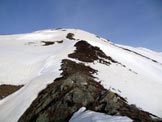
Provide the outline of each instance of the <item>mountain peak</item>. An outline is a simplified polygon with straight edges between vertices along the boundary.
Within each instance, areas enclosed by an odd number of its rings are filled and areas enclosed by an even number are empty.
[[[82,107],[86,107],[90,110],[105,113],[112,116],[127,116],[129,121],[136,120],[146,122],[151,121],[155,121],[152,115],[156,118],[161,117],[162,113],[162,91],[161,93],[162,83],[161,75],[162,69],[162,57],[156,52],[128,46],[115,44],[100,37],[85,31],[77,29],[48,29],[25,34],[7,35],[0,36],[0,57],[2,57],[0,61],[0,91],[2,91],[0,95],[0,121],[9,122],[44,121],[54,121],[53,115],[60,116],[63,111],[65,116],[61,118],[57,118],[57,121],[69,121],[72,114]],[[73,109],[69,110],[70,105]],[[7,88],[8,92],[3,90]],[[66,108],[63,104],[67,105]]]

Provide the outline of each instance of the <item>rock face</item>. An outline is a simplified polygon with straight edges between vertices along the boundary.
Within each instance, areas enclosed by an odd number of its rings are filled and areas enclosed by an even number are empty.
[[[73,113],[83,106],[87,107],[88,109],[105,113],[111,115],[118,115],[127,116],[134,120],[134,122],[150,122],[154,121],[151,118],[149,113],[143,111],[132,105],[128,105],[125,99],[124,99],[118,95],[108,90],[104,89],[104,87],[97,82],[96,83],[95,78],[92,74],[97,73],[97,70],[92,69],[92,68],[81,63],[77,63],[73,61],[68,59],[63,59],[62,62],[61,68],[62,72],[62,77],[55,79],[54,82],[41,92],[39,93],[38,98],[34,100],[32,104],[21,117],[18,122],[68,122]]]
[[[6,85],[0,85],[0,100],[6,97],[11,94],[20,89],[23,85],[17,85],[19,86],[13,85],[8,85],[4,84]]]

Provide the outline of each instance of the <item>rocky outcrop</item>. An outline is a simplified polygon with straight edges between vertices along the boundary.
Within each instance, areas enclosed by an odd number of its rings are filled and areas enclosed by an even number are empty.
[[[2,84],[4,85],[0,85],[0,100],[15,92],[18,90],[22,87],[23,87],[23,85],[19,85],[15,86],[17,85],[12,85]]]
[[[71,40],[75,40],[74,35],[73,33],[68,33],[66,37],[67,38]]]
[[[125,99],[121,97],[117,94],[107,90],[95,80],[96,78],[92,75],[98,71],[94,69],[81,63],[77,63],[68,59],[63,59],[62,62],[61,68],[62,72],[61,74],[62,76],[54,80],[54,82],[47,86],[47,88],[40,92],[38,96],[33,102],[31,105],[21,117],[18,122],[68,122],[73,113],[83,106],[90,110],[102,112],[111,115],[118,115],[127,116],[134,120],[134,122],[151,122],[153,121],[151,117],[150,118],[150,114],[137,108],[136,106],[132,105],[128,105]]]
[[[78,41],[74,46],[76,47],[76,51],[75,49],[74,53],[67,55],[71,58],[72,58],[85,62],[93,63],[91,62],[97,61],[103,64],[110,65],[112,63],[119,63],[113,59],[109,56],[108,56],[98,47],[90,45],[87,41],[81,40],[82,41]]]

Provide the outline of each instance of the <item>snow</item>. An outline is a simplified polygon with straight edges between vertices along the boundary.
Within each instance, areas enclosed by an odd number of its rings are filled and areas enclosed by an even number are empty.
[[[150,79],[146,77],[142,76],[138,74],[133,73],[126,69],[121,67],[122,68],[117,67],[114,65],[108,66],[110,67],[105,67],[104,65],[96,64],[97,65],[93,65],[92,67],[99,70],[98,76],[100,78],[98,79],[102,81],[101,83],[105,88],[110,89],[115,92],[122,96],[122,97],[127,98],[128,103],[130,104],[134,104],[138,107],[142,108],[143,110],[148,111],[155,114],[160,116],[162,112],[162,110],[160,109],[158,109],[162,107],[161,101],[162,95],[161,89],[162,87],[161,83],[157,82],[154,82]]]
[[[90,110],[86,110],[86,109],[87,108],[83,107],[81,108],[76,112],[74,113],[69,122],[133,122],[130,118],[122,116],[115,116],[107,115],[103,113],[95,112]]]
[[[63,40],[65,41],[63,45],[59,44],[55,44],[47,48],[48,47],[39,46],[25,45],[27,43],[25,42],[22,43],[23,40],[17,40],[17,36],[11,40],[8,39],[9,37],[5,37],[8,38],[6,39],[2,38],[6,41],[0,40],[1,45],[0,52],[0,56],[4,57],[0,61],[0,74],[1,84],[8,84],[15,85],[24,84],[25,86],[21,88],[21,89],[2,100],[0,100],[0,122],[17,122],[18,120],[25,111],[31,104],[33,101],[37,96],[39,92],[46,88],[47,85],[51,83],[56,79],[54,78],[60,77],[60,72],[61,74],[60,68],[61,62],[63,58],[68,58],[67,56],[68,54],[73,52],[74,49],[73,46],[75,42],[71,42],[71,40]]]
[[[134,104],[142,109],[158,116],[162,118],[162,81],[161,77],[162,71],[162,58],[161,54],[147,49],[141,48],[136,48],[128,46],[120,45],[116,45],[101,38],[97,38],[96,35],[80,30],[76,29],[67,29],[63,31],[61,30],[47,30],[37,31],[32,33],[12,35],[0,35],[0,58],[1,56],[0,64],[0,84],[25,85],[21,89],[5,98],[0,101],[0,122],[16,122],[23,113],[31,104],[33,100],[37,97],[38,93],[46,87],[46,86],[54,81],[54,79],[60,76],[60,70],[61,60],[68,58],[68,54],[73,52],[75,49],[74,45],[76,41],[67,39],[66,36],[69,33],[74,33],[76,39],[88,41],[91,45],[100,47],[106,55],[111,56],[115,60],[126,66],[126,68],[119,64],[113,64],[109,66],[104,65],[97,62],[93,63],[85,63],[93,68],[98,70],[98,74],[95,75],[104,87],[113,91],[126,98],[129,104]],[[84,121],[84,117],[86,119],[94,118],[94,122],[102,121],[100,119],[101,115],[104,121],[105,118],[110,119],[117,119],[116,122],[118,121],[118,117],[113,117],[99,113],[97,113],[87,110],[86,112],[80,113],[78,117],[81,117],[80,122]],[[125,50],[124,50],[118,46],[127,48],[150,58],[158,61],[159,63],[154,62],[151,60],[141,56]],[[52,45],[46,46],[42,46],[41,41],[60,41],[63,40],[63,43],[56,43]],[[72,122],[79,122],[74,116]]]
[[[143,57],[139,55],[127,51],[122,49],[115,45],[110,42],[106,42],[104,39],[96,38],[96,36],[87,32],[78,30],[75,34],[75,38],[79,39],[80,38],[87,41],[94,46],[97,46],[101,49],[109,56],[110,56],[117,61],[124,65],[126,65],[126,69],[120,65],[114,64],[108,67],[107,67],[98,63],[94,64],[96,65],[90,64],[89,64],[91,67],[98,70],[98,75],[95,75],[97,76],[99,81],[103,81],[100,83],[103,84],[105,88],[109,89],[112,88],[112,92],[113,91],[119,94],[123,97],[126,98],[129,104],[134,104],[138,107],[144,109],[142,110],[148,111],[160,117],[162,117],[162,102],[161,104],[162,98],[162,81],[161,77],[162,71],[162,65],[151,60]],[[155,53],[150,53],[148,52],[150,58],[159,57],[158,53],[154,52]],[[130,68],[133,72],[129,71]]]
[[[47,84],[52,83],[54,79],[52,78],[55,78],[59,76],[59,72],[54,72],[56,73],[47,73],[35,78],[24,86],[24,87],[17,92],[11,95],[5,99],[1,101],[0,102],[0,121],[3,122],[14,122],[18,121],[18,120],[22,114],[23,113],[25,112],[26,108],[28,108],[32,102],[37,96],[37,95],[42,89],[46,88]]]
[[[65,54],[66,57],[68,52],[67,50],[72,48],[74,42],[73,42],[66,40],[65,41],[63,45],[57,43],[51,46],[48,46],[48,48],[44,46],[44,47],[40,45],[35,46],[31,45],[26,45],[26,43],[31,41],[31,40],[26,41],[26,38],[24,38],[24,40],[19,40],[19,36],[17,35],[14,37],[13,35],[12,40],[10,40],[10,36],[8,36],[5,38],[0,38],[0,44],[1,42],[0,49],[0,58],[1,56],[0,65],[0,84],[11,84],[16,85],[25,84],[25,83],[38,75],[38,72],[40,72],[45,63],[46,59],[51,56],[58,56],[62,54]],[[26,35],[20,35],[21,39],[25,36],[25,37],[29,35],[28,34]],[[59,41],[57,39],[53,38],[50,40],[57,41]],[[39,40],[34,41],[33,39],[33,42],[37,42]],[[63,58],[65,57],[61,57],[61,59]],[[51,34],[54,35],[56,34]],[[9,78],[8,76],[9,74]]]
[[[55,37],[53,36],[55,35],[48,34],[34,33],[33,34],[20,36],[18,39],[19,40],[47,40]]]
[[[139,47],[137,48],[123,45],[118,45],[120,46],[131,50],[143,55],[147,57],[155,60],[159,62],[160,63],[162,63],[162,56],[160,52],[156,52],[149,49],[143,48],[144,47]]]

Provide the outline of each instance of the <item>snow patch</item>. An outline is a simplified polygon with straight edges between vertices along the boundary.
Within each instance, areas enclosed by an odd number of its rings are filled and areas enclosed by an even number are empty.
[[[96,112],[88,110],[87,111],[85,107],[80,108],[77,112],[74,113],[69,122],[133,122],[130,118],[122,116],[115,116],[107,115],[103,113]]]

